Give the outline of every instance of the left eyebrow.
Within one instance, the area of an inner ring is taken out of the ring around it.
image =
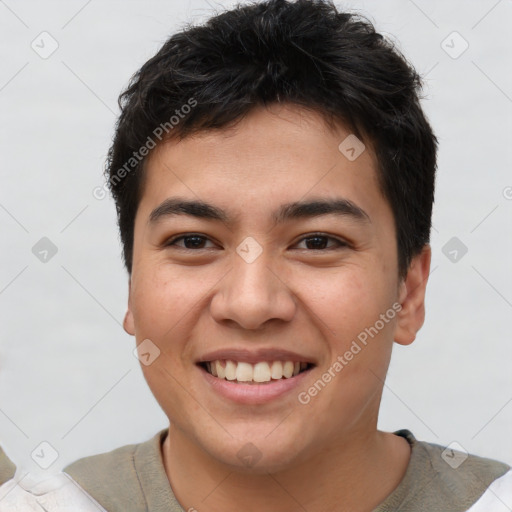
[[[310,218],[327,215],[336,215],[349,218],[366,223],[372,223],[369,215],[360,207],[346,198],[336,198],[334,199],[322,199],[294,202],[281,205],[277,210],[271,214],[271,220],[276,224],[281,224],[290,220]],[[153,210],[149,217],[149,222],[153,224],[164,218],[179,215],[184,215],[209,220],[220,221],[230,225],[239,217],[233,218],[224,210],[204,201],[175,198],[168,198]]]
[[[372,223],[369,215],[360,207],[351,201],[345,198],[337,198],[333,199],[320,199],[316,200],[290,203],[281,206],[278,211],[272,215],[274,223],[278,224],[290,220],[304,218],[309,218],[332,214],[350,218],[367,223]]]

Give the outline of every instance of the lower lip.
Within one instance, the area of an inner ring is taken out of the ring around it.
[[[215,377],[209,373],[204,368],[200,367],[199,368],[205,379],[215,392],[224,397],[235,402],[243,404],[261,404],[269,402],[290,392],[299,386],[312,369],[306,370],[291,378],[284,378],[266,383],[260,384],[250,384],[238,383]]]

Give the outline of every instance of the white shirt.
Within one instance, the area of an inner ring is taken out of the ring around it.
[[[63,472],[41,481],[35,480],[28,474],[24,475],[17,473],[13,478],[0,486],[0,512],[107,512],[69,476]]]

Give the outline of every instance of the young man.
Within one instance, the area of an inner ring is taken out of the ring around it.
[[[145,378],[169,420],[170,426],[147,442],[78,461],[64,471],[108,512],[185,511],[231,512],[242,509],[273,512],[376,511],[499,511],[512,500],[512,473],[508,465],[416,440],[408,429],[392,433],[377,431],[379,406],[393,343],[411,344],[424,321],[424,299],[430,264],[429,235],[433,200],[437,141],[419,105],[420,78],[400,53],[365,20],[337,10],[330,2],[272,0],[235,8],[173,37],[140,69],[121,98],[122,109],[108,163],[108,182],[115,199],[130,288],[124,329],[135,337]]]

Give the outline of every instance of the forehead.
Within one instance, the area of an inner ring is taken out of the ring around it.
[[[174,195],[214,203],[234,215],[274,213],[278,205],[312,197],[337,198],[343,196],[367,211],[377,214],[379,207],[387,207],[378,187],[376,164],[373,153],[368,145],[356,159],[347,158],[345,141],[358,141],[349,129],[338,123],[334,130],[326,124],[321,114],[290,105],[276,105],[269,108],[256,108],[232,127],[198,132],[181,140],[171,139],[155,148],[146,162],[144,185],[140,207],[148,218],[156,206]]]

